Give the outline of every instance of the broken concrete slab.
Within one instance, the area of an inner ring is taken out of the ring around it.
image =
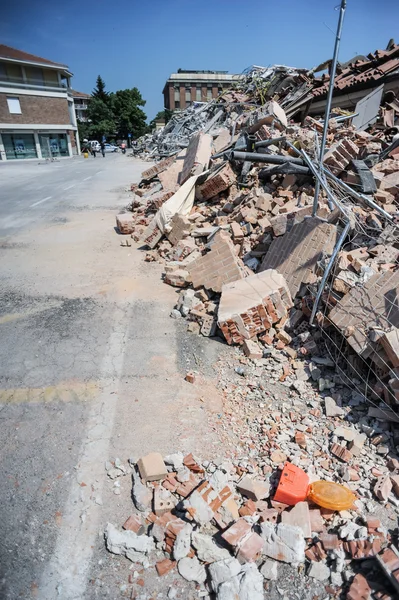
[[[274,581],[278,579],[278,564],[276,561],[270,560],[266,560],[260,569],[260,572],[265,579],[269,580]]]
[[[244,478],[239,481],[237,485],[237,489],[245,496],[256,502],[265,498],[269,496],[270,492],[270,483],[263,481],[253,479],[246,475]]]
[[[190,558],[186,557],[178,561],[178,570],[181,576],[188,581],[193,581],[197,583],[203,583],[206,579],[206,573],[205,568],[199,561],[197,557]]]
[[[257,567],[254,563],[248,563],[242,566],[239,593],[239,600],[263,600],[264,598],[263,578]],[[234,598],[234,595],[229,598]]]
[[[198,175],[208,168],[209,161],[211,156],[212,144],[212,136],[206,133],[198,132],[192,136],[189,143],[184,161],[183,168],[180,175],[179,183],[182,185],[191,175]]]
[[[133,484],[132,493],[134,503],[136,507],[139,511],[144,512],[150,508],[152,500],[152,494],[151,490],[144,485],[141,480],[139,474],[134,471],[132,475]]]
[[[242,566],[236,558],[230,557],[229,558],[211,563],[208,568],[211,580],[211,584],[213,591],[217,591],[219,586],[223,583],[235,577],[240,573]]]
[[[320,562],[312,562],[308,571],[308,576],[309,576],[322,582],[328,580],[330,576],[330,570],[328,566],[324,563]]]
[[[261,524],[261,535],[265,542],[263,552],[265,555],[276,560],[289,563],[293,565],[297,565],[305,561],[305,541],[302,529],[292,525],[281,523],[276,526],[270,523],[265,522]]]
[[[111,553],[124,555],[133,562],[138,562],[144,565],[149,565],[148,560],[146,557],[150,552],[154,550],[154,543],[152,537],[144,535],[138,535],[131,530],[120,531],[112,524],[108,522],[104,534],[107,548]]]
[[[299,502],[289,511],[284,511],[281,515],[282,523],[293,525],[300,527],[302,531],[305,538],[311,538],[311,527],[309,510],[309,506],[307,502]]]
[[[331,397],[327,396],[324,400],[325,404],[325,412],[327,417],[341,416],[341,415],[345,414],[345,411],[340,407],[336,404],[335,400]]]
[[[191,543],[191,536],[193,528],[190,524],[186,524],[177,534],[176,539],[173,546],[173,556],[177,561],[185,557],[190,553]]]
[[[202,562],[211,563],[224,560],[229,558],[230,554],[228,550],[219,546],[211,536],[195,531],[191,535],[192,544],[196,551],[198,557]]]

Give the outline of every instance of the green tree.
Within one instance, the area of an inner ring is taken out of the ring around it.
[[[110,95],[114,117],[116,122],[116,126],[118,137],[125,139],[130,132],[134,140],[147,132],[146,115],[140,107],[145,105],[145,101],[142,97],[138,89],[135,87],[131,89],[120,90]]]
[[[163,111],[159,111],[154,118],[150,121],[149,126],[149,131],[151,131],[155,128],[156,124],[156,122],[162,120],[167,124],[170,119],[171,119],[173,115],[173,111],[169,109],[164,109]]]
[[[105,83],[101,76],[99,74],[96,80],[96,86],[92,92],[92,97],[98,99],[102,101],[106,104],[108,104],[110,96],[108,92],[105,91]]]
[[[115,136],[116,124],[114,114],[112,108],[112,103],[109,107],[110,101],[105,102],[99,98],[93,97],[88,104],[87,115],[89,122],[89,126],[88,130],[90,137],[97,139],[101,139],[102,135],[111,136]]]
[[[78,119],[77,118],[77,122],[79,137],[81,144],[83,143],[83,140],[89,138],[91,134],[90,133],[90,123],[86,121],[82,121]]]

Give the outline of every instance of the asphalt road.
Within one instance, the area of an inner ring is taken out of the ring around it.
[[[79,158],[47,164],[0,164],[0,537],[0,598],[7,599],[69,600],[126,597],[129,568],[128,560],[116,559],[105,551],[102,532],[108,519],[119,526],[132,511],[129,477],[124,478],[118,496],[104,469],[105,461],[118,457],[124,460],[152,451],[167,453],[179,450],[198,452],[204,457],[214,455],[217,439],[210,433],[209,420],[222,407],[212,381],[197,387],[184,381],[185,369],[205,367],[219,344],[213,344],[209,353],[203,349],[208,340],[189,342],[169,314],[176,299],[176,291],[161,282],[161,265],[143,262],[139,249],[120,247],[121,237],[114,231],[114,214],[130,200],[126,189],[149,164],[119,154],[88,159]],[[158,581],[154,569],[148,569],[146,589],[164,593],[165,581]]]
[[[71,160],[61,160],[50,163],[42,161],[25,163],[21,161],[15,162],[0,163],[0,235],[5,236],[30,226],[39,220],[51,214],[55,215],[61,210],[66,210],[70,205],[83,208],[87,205],[100,207],[99,202],[91,197],[93,190],[102,192],[101,184],[112,174],[117,173],[114,183],[119,183],[118,175],[122,169],[122,160],[126,161],[128,157],[117,154],[107,154],[105,158],[100,155],[86,159],[77,156]]]

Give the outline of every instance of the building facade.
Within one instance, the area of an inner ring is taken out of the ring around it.
[[[239,79],[239,75],[230,74],[226,71],[199,71],[178,69],[177,73],[172,73],[166,82],[163,90],[164,100],[164,108],[171,110],[177,110],[185,108],[194,102],[206,102],[214,98],[217,98],[222,91],[229,88]]]
[[[92,95],[80,92],[75,90],[71,90],[72,95],[73,99],[76,117],[78,121],[85,122],[88,120],[87,115],[88,104]]]
[[[67,66],[44,59],[4,45],[0,45],[0,160],[11,160],[71,157],[80,152],[74,103],[70,82],[72,75]]]

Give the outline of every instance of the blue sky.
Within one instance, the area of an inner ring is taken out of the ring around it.
[[[238,73],[252,64],[267,65],[276,63],[309,68],[331,57],[338,15],[339,0],[185,0],[51,0],[4,0],[0,7],[0,42],[55,61],[68,64],[74,74],[73,87],[80,91],[91,92],[98,74],[102,75],[109,91],[137,86],[147,101],[145,111],[150,119],[163,107],[162,90],[167,77],[178,68],[225,70]],[[389,38],[396,36],[399,43],[399,0],[348,0],[339,59],[345,61],[357,54],[366,54],[379,48],[385,48]]]

